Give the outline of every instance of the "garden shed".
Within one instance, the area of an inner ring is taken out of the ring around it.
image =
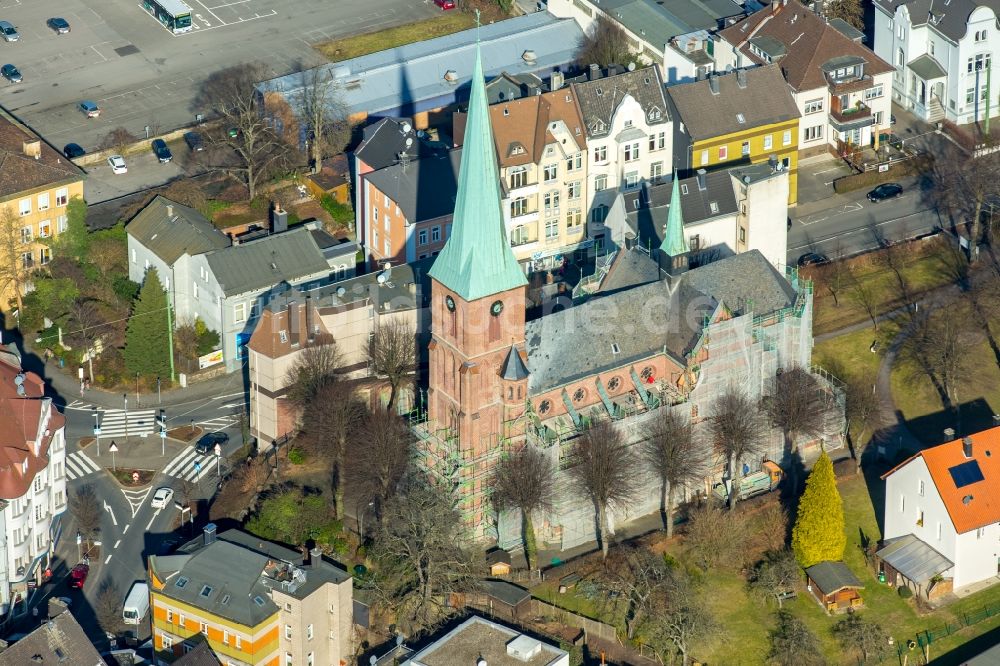
[[[486,554],[486,561],[491,576],[505,576],[511,574],[512,563],[510,553],[502,549],[493,549]]]
[[[859,608],[864,605],[859,591],[865,587],[843,562],[825,561],[806,569],[808,589],[828,613],[837,613]]]

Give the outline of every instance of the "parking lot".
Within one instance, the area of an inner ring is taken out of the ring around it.
[[[346,34],[368,31],[432,16],[438,11],[431,3],[408,0],[373,0],[335,4],[322,0],[191,0],[194,31],[174,36],[143,9],[137,0],[70,0],[29,3],[24,0],[0,0],[0,19],[13,23],[22,37],[15,43],[0,42],[0,63],[13,63],[23,72],[23,83],[0,83],[0,103],[58,148],[75,141],[89,151],[97,149],[110,130],[122,126],[137,136],[161,133],[193,123],[198,113],[208,114],[208,109],[195,108],[193,102],[203,79],[210,73],[241,62],[264,61],[274,77],[322,62],[310,44]],[[92,202],[103,200],[104,192],[118,190],[113,181],[106,187],[94,186],[103,177],[98,170],[86,184],[86,197]],[[93,100],[103,109],[99,118],[89,119],[75,108],[83,99]],[[67,19],[73,31],[60,36],[45,25],[53,15]],[[149,174],[151,181],[167,175],[165,169],[158,169]]]

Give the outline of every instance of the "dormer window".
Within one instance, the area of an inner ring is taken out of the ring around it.
[[[649,113],[650,120],[658,120],[661,116],[661,111],[657,108],[653,108]]]

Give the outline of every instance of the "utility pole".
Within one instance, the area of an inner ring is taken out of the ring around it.
[[[97,409],[94,409],[93,415],[95,420],[94,430],[93,430],[95,438],[97,452],[97,456],[100,457],[100,440],[101,430],[99,422],[99,413]]]
[[[175,380],[174,352],[172,333],[172,302],[170,290],[167,290],[167,320],[169,353],[171,380],[172,384]]]

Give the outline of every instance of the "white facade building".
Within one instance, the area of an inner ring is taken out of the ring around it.
[[[929,123],[945,119],[962,124],[974,123],[1000,114],[1000,81],[991,80],[991,56],[1000,49],[1000,29],[998,25],[1000,2],[985,0],[956,0],[928,5],[927,0],[878,0],[873,3],[875,8],[873,33],[875,54],[895,66],[892,82],[893,100]]]

